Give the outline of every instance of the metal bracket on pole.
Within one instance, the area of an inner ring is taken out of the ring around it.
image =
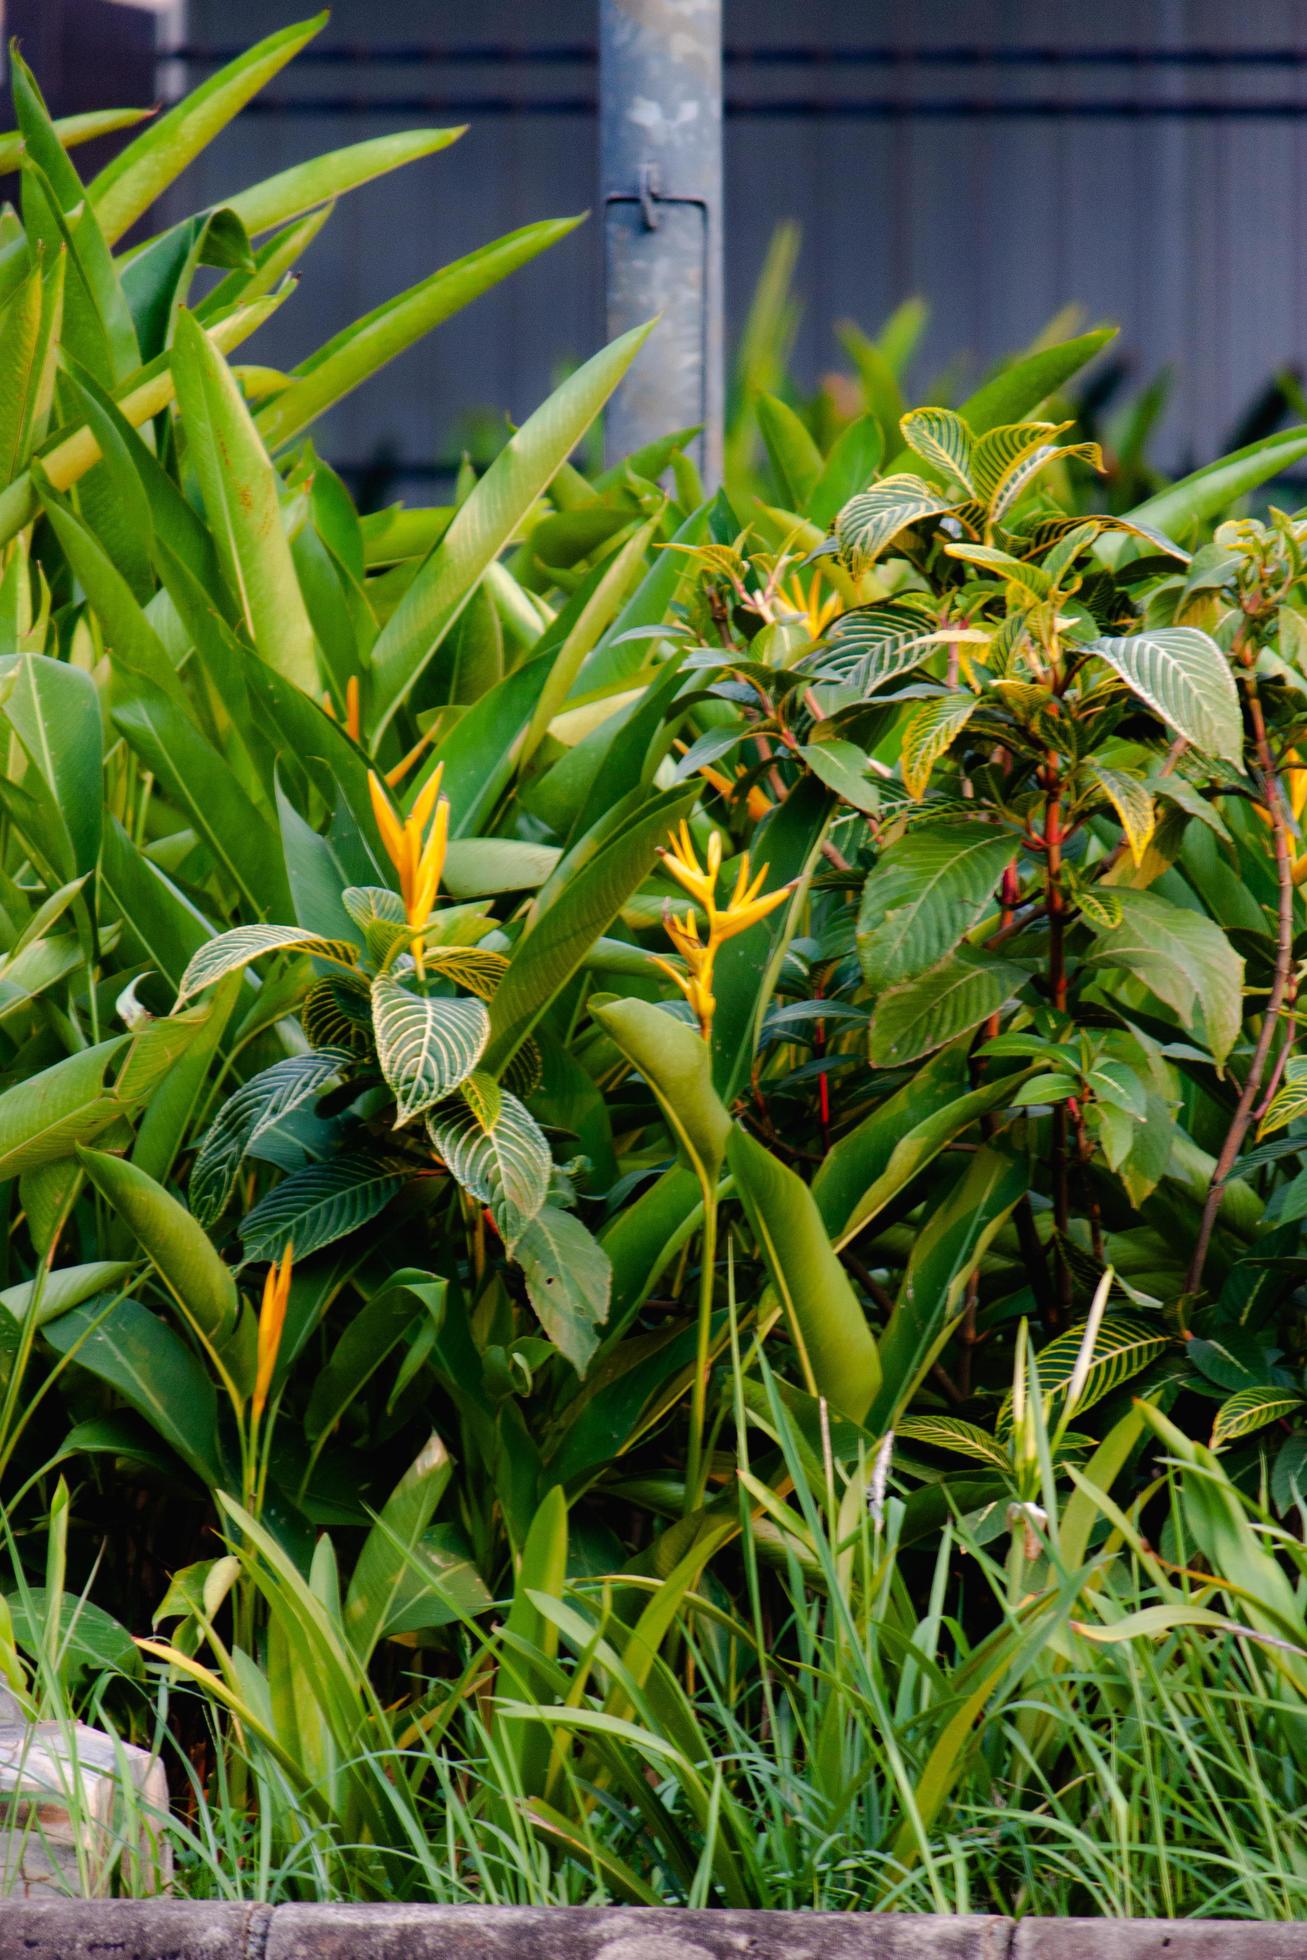
[[[610,463],[683,426],[703,427],[693,452],[710,487],[721,479],[723,398],[721,72],[721,0],[600,0],[600,125],[607,331],[610,338],[658,314],[658,326],[608,407],[605,448]]]

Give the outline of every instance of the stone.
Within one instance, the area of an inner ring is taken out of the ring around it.
[[[1071,1920],[1029,1919],[1018,1923],[1012,1950],[1012,1960],[1307,1960],[1307,1924],[1211,1920]]]
[[[274,1910],[265,1960],[1009,1960],[1011,1922],[995,1918],[929,1918],[842,1914],[630,1909],[396,1906],[284,1906]]]
[[[42,1899],[7,1901],[0,1905],[0,1960],[258,1960],[262,1934],[270,1913],[267,1907],[211,1902],[185,1902],[168,1899],[95,1901]]]
[[[171,1879],[171,1845],[159,1827],[169,1808],[164,1765],[150,1753],[81,1723],[30,1723],[11,1695],[0,1708],[0,1899],[73,1894],[99,1898],[121,1888],[136,1895],[164,1890]],[[130,1798],[123,1777],[131,1781]]]

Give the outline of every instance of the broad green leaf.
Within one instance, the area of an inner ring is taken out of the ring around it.
[[[876,1004],[869,1032],[869,1055],[873,1067],[887,1067],[915,1060],[1002,1010],[1028,978],[1026,972],[1015,964],[964,946],[931,971],[887,990]]]
[[[929,698],[921,703],[909,714],[902,727],[900,763],[904,784],[915,801],[924,797],[935,764],[946,752],[980,705],[978,697],[964,693]]]
[[[969,1089],[969,1072],[960,1045],[933,1055],[916,1071],[910,1081],[876,1104],[860,1122],[834,1142],[813,1175],[812,1190],[829,1235],[837,1244],[847,1230],[861,1198],[883,1174],[905,1133],[958,1101]]]
[[[1224,1063],[1238,1037],[1242,1010],[1244,964],[1219,926],[1204,913],[1174,904],[1152,890],[1138,891],[1123,887],[1114,890],[1123,915],[1121,924],[1096,934],[1089,958],[1095,965],[1119,967],[1135,975],[1178,1015],[1182,1026],[1190,1028],[1199,1017],[1210,1049],[1218,1063]]]
[[[198,1220],[142,1169],[114,1155],[78,1146],[78,1158],[92,1184],[127,1223],[190,1322],[210,1342],[220,1346],[234,1327],[239,1305],[235,1282]]]
[[[328,1049],[284,1058],[251,1078],[229,1097],[204,1135],[191,1170],[188,1193],[192,1214],[207,1227],[223,1213],[234,1188],[242,1159],[257,1140],[303,1104],[317,1096],[351,1058],[343,1051]]]
[[[645,1000],[592,997],[589,1011],[649,1084],[685,1160],[704,1189],[715,1188],[731,1128],[730,1118],[713,1086],[711,1052],[699,1033],[685,1022]]]
[[[281,448],[333,404],[446,319],[573,231],[580,219],[544,220],[512,233],[443,268],[351,324],[293,370],[290,384],[258,412],[255,426],[269,449]],[[539,483],[492,549],[492,558],[506,542],[545,483]],[[460,542],[474,548],[483,542],[465,531]],[[501,479],[501,494],[513,498],[517,487]],[[506,513],[502,508],[483,513],[492,522]],[[508,445],[509,450],[525,436],[529,422]],[[382,635],[388,649],[395,642]],[[439,596],[447,603],[448,590]],[[531,462],[523,456],[524,470]]]
[[[783,504],[797,511],[806,511],[823,469],[822,455],[808,430],[793,409],[775,396],[763,393],[757,403],[758,424],[774,471],[779,480]]]
[[[235,928],[208,941],[194,954],[183,973],[178,993],[178,1004],[231,973],[272,952],[286,951],[310,955],[354,972],[357,966],[358,948],[348,942],[327,940],[305,928],[267,924],[258,924]]]
[[[230,369],[195,318],[183,310],[178,317],[171,353],[178,403],[206,509],[228,580],[237,596],[246,630],[262,660],[303,691],[317,695],[318,663],[315,640],[298,583],[281,513],[279,482]]]
[[[412,1566],[420,1554],[423,1539],[454,1468],[445,1446],[434,1433],[384,1504],[364,1543],[353,1572],[344,1607],[344,1626],[362,1663],[366,1665],[387,1629],[411,1579]]]
[[[553,1165],[548,1142],[526,1107],[491,1078],[473,1074],[462,1086],[460,1097],[428,1113],[427,1130],[433,1147],[459,1185],[480,1202],[491,1207],[510,1257],[526,1227],[546,1202]]]
[[[1206,755],[1224,760],[1242,770],[1243,729],[1237,689],[1227,656],[1207,634],[1193,627],[1172,627],[1129,636],[1096,640],[1089,649],[1114,669],[1130,689],[1183,738]]]
[[[881,1387],[881,1361],[863,1309],[830,1242],[812,1194],[801,1178],[741,1129],[733,1129],[727,1147],[727,1160],[785,1316],[810,1392],[824,1397],[836,1411],[861,1422]]]
[[[286,1177],[248,1213],[238,1226],[246,1263],[279,1257],[289,1242],[300,1259],[348,1234],[380,1213],[407,1180],[408,1172],[374,1156],[354,1155],[308,1165]]]
[[[1297,427],[1264,437],[1175,482],[1126,513],[1123,521],[1173,536],[1222,513],[1261,484],[1288,471],[1307,454],[1307,428]],[[1096,553],[1109,567],[1117,564],[1129,536],[1110,533],[1097,540]]]
[[[607,1254],[582,1223],[570,1213],[546,1204],[533,1218],[515,1245],[514,1256],[522,1269],[531,1303],[548,1337],[582,1377],[599,1342],[599,1331],[608,1316],[612,1274]]]
[[[384,730],[462,609],[480,578],[506,545],[624,375],[651,329],[643,326],[621,337],[584,364],[517,430],[456,513],[444,537],[419,572],[373,647],[372,668],[377,735]]]
[[[394,1640],[405,1635],[420,1635],[488,1613],[495,1601],[477,1568],[468,1539],[458,1526],[451,1523],[438,1523],[425,1532],[399,1577],[381,1637]]]
[[[913,828],[884,852],[864,884],[857,925],[857,943],[864,976],[874,993],[926,971],[953,950],[991,904],[1004,871],[1016,854],[1015,838],[993,825],[976,822],[958,822]]]
[[[98,1134],[121,1116],[121,1106],[105,1082],[109,1064],[122,1056],[130,1041],[125,1034],[77,1052],[0,1093],[0,1179],[11,1178],[72,1154],[74,1144]]]
[[[333,1431],[346,1410],[401,1342],[420,1316],[438,1321],[444,1309],[446,1282],[421,1269],[402,1267],[392,1273],[384,1286],[371,1296],[341,1333],[325,1363],[314,1379],[305,1415],[305,1433],[317,1444]]]
[[[814,524],[825,527],[832,523],[840,508],[853,496],[869,486],[883,457],[884,441],[879,423],[873,415],[862,415],[849,424],[842,432],[829,453],[820,476],[805,507],[806,514]]]
[[[36,1326],[43,1326],[96,1294],[109,1292],[128,1276],[131,1266],[121,1261],[99,1260],[43,1272],[38,1278],[25,1281],[0,1291],[0,1303],[19,1323],[33,1313]]]
[[[199,153],[326,23],[325,13],[270,35],[215,73],[132,142],[90,183],[89,195],[104,234],[111,243],[123,235]]]
[[[101,718],[99,701],[92,678],[81,669],[33,652],[0,658],[0,675],[13,680],[0,710],[17,734],[30,766],[22,786],[35,799],[30,830],[20,821],[30,844],[54,867],[57,883],[66,883],[93,869],[99,853],[103,804]]]
[[[385,1079],[396,1098],[396,1128],[408,1123],[451,1093],[475,1069],[490,1036],[490,1016],[482,1001],[417,996],[387,974],[376,978],[372,987],[373,1025],[378,1059]]]
[[[926,517],[942,515],[954,508],[954,502],[918,477],[907,473],[885,476],[867,490],[852,498],[836,517],[835,532],[841,555],[854,577],[859,577],[902,530]]]
[[[1292,1415],[1304,1405],[1304,1396],[1280,1386],[1265,1385],[1240,1390],[1223,1402],[1217,1412],[1211,1433],[1210,1447],[1216,1451],[1226,1444],[1249,1435],[1270,1424]]]
[[[879,1341],[883,1381],[866,1422],[874,1431],[894,1427],[903,1408],[911,1401],[962,1310],[967,1283],[1012,1208],[1027,1190],[1026,1166],[1002,1150],[984,1145],[967,1161],[950,1189],[932,1203],[914,1240],[893,1313]]]
[[[132,1298],[100,1298],[72,1309],[43,1330],[45,1339],[54,1350],[109,1385],[149,1423],[162,1440],[212,1489],[222,1480],[217,1439],[216,1390],[203,1364],[176,1330]]]

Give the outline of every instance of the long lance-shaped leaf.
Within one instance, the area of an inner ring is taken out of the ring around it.
[[[89,426],[80,425],[54,436],[39,454],[48,482],[57,490],[66,491],[101,460],[100,444]],[[113,395],[117,408],[131,426],[137,429],[171,403],[176,389],[168,356],[159,357]],[[277,309],[286,295],[284,291],[232,309],[225,317],[212,321],[205,330],[216,350],[227,353],[250,337]],[[0,547],[9,542],[37,513],[39,506],[35,480],[28,470],[0,494]]]
[[[1287,471],[1307,454],[1307,427],[1299,426],[1252,443],[1175,482],[1123,515],[1122,524],[1143,526],[1171,537],[1221,512],[1264,482]],[[1129,535],[1117,532],[1101,535],[1094,545],[1095,556],[1110,567],[1115,565],[1129,541]]]
[[[653,324],[623,334],[571,375],[512,437],[457,512],[440,544],[423,566],[373,647],[372,670],[378,737],[386,727],[470,597],[479,580],[510,539],[629,368]]]
[[[827,1235],[813,1195],[801,1179],[743,1130],[733,1129],[727,1145],[727,1161],[780,1300],[811,1391],[826,1398],[834,1409],[860,1422],[881,1389],[881,1357],[862,1308]]]
[[[224,977],[227,973],[241,969],[266,954],[286,950],[326,960],[352,970],[357,966],[358,949],[348,942],[328,940],[306,928],[270,924],[257,924],[233,929],[209,941],[194,954],[182,975],[177,1005]]]
[[[220,1344],[233,1328],[239,1305],[235,1281],[199,1222],[167,1191],[139,1167],[111,1154],[79,1146],[77,1155],[92,1184],[127,1223],[190,1322],[209,1340]]]
[[[1038,348],[1010,363],[959,405],[958,413],[976,437],[995,427],[1025,419],[1090,361],[1117,335],[1116,327],[1103,327],[1046,348]],[[906,447],[885,462],[885,474],[910,466],[917,460],[910,449]]]
[[[448,148],[465,133],[467,125],[446,128],[403,131],[365,140],[299,164],[216,202],[235,213],[252,237],[267,231],[388,173]]]
[[[125,148],[89,185],[89,196],[107,241],[116,241],[259,90],[278,73],[327,22],[326,12],[309,20],[293,24],[265,38],[212,76]]]
[[[304,430],[313,420],[445,320],[565,236],[581,222],[580,217],[539,222],[514,232],[439,270],[352,323],[293,370],[290,384],[259,412],[256,425],[269,448],[277,449]]]
[[[54,119],[51,126],[61,145],[66,150],[134,126],[151,118],[155,112],[152,108],[138,109],[120,109],[86,112],[63,118]],[[0,135],[0,174],[7,175],[19,169],[24,151],[24,139],[21,131],[7,131]]]
[[[180,312],[172,350],[179,405],[207,511],[229,579],[238,596],[248,633],[263,661],[304,691],[316,693],[318,674],[316,646],[281,517],[279,483],[231,371],[191,314]]]

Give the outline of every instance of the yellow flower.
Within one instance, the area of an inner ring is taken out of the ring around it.
[[[664,865],[707,915],[707,938],[701,938],[697,919],[691,910],[679,919],[669,904],[664,911],[664,929],[687,970],[686,974],[660,958],[656,963],[669,975],[684,994],[698,1020],[703,1039],[710,1039],[715,1007],[712,976],[719,946],[763,919],[788,896],[788,885],[760,896],[769,868],[765,865],[751,877],[748,851],[742,853],[733,894],[724,908],[717,905],[716,888],[722,857],[721,833],[711,832],[704,864],[700,864],[687,823],[683,820],[678,830],[670,833],[670,848],[662,852]]]
[[[806,586],[796,573],[781,589],[783,595],[806,620],[812,639],[818,639],[828,624],[842,612],[842,602],[839,596],[833,593],[823,598],[821,594],[822,581],[819,569]]]
[[[252,1400],[252,1416],[256,1424],[266,1405],[283,1333],[292,1275],[293,1245],[288,1241],[280,1262],[272,1260],[266,1277],[258,1322],[256,1379]]]
[[[439,796],[444,764],[438,764],[416,798],[410,814],[402,821],[395,813],[381,781],[373,771],[368,773],[373,812],[386,850],[398,874],[406,921],[414,933],[411,949],[419,978],[424,972],[422,934],[433,910],[447,850],[449,813],[448,799]]]

